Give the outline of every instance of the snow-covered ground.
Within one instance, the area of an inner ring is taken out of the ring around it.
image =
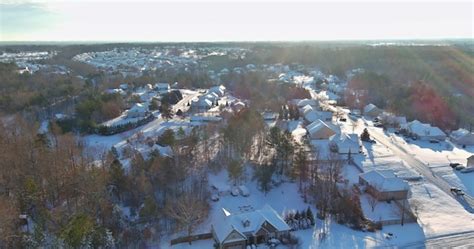
[[[372,248],[388,246],[396,246],[419,241],[423,241],[425,237],[421,228],[417,223],[405,224],[404,226],[398,225],[385,226],[382,230],[374,233],[358,231],[351,229],[344,225],[339,224],[332,220],[318,221],[316,225],[313,229],[301,230],[293,233],[300,238],[301,244],[301,248]],[[219,201],[211,203],[211,208],[208,219],[198,227],[196,233],[210,231],[213,220],[214,221],[223,207],[232,212],[238,212],[241,206],[250,206],[256,210],[268,204],[274,208],[280,214],[290,210],[303,210],[310,206],[315,214],[317,211],[312,204],[305,203],[303,198],[299,192],[297,183],[286,182],[274,188],[266,195],[258,189],[255,181],[248,180],[244,185],[250,190],[250,197],[245,197],[241,196],[235,197],[229,195],[221,197]],[[172,247],[169,245],[169,241],[164,240],[161,245],[162,248],[184,249],[193,248],[212,248],[213,240],[206,240],[193,242],[192,245],[185,243],[176,245]],[[212,174],[209,175],[209,184],[213,184],[221,186],[232,186],[228,178],[227,171],[224,170],[216,175]],[[381,212],[390,213],[383,209],[387,208],[382,204],[376,212]],[[327,235],[324,240],[319,240],[321,231],[325,231]],[[385,237],[389,233],[393,233],[393,237],[389,239]],[[251,179],[251,172],[247,172],[247,179]],[[286,248],[280,245],[278,248]],[[264,245],[258,248],[266,248]]]
[[[427,238],[441,235],[450,234],[474,230],[474,215],[468,212],[455,200],[435,186],[428,183],[411,183],[410,187],[412,195],[409,201],[411,208],[419,218],[419,222],[423,229],[424,233]]]

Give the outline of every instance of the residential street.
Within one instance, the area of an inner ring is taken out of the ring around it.
[[[371,136],[378,142],[384,145],[388,148],[396,155],[401,159],[408,163],[409,166],[413,168],[419,173],[428,181],[432,183],[446,193],[451,196],[463,205],[466,210],[472,213],[474,212],[474,198],[465,193],[464,197],[459,196],[459,197],[453,195],[450,190],[451,186],[443,179],[430,170],[430,168],[412,155],[399,145],[395,143],[387,136],[374,127],[368,127]]]

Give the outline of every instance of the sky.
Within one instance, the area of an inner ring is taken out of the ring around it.
[[[342,40],[435,39],[456,38],[474,38],[473,29],[473,2],[413,1],[403,1],[399,2],[385,1],[370,2],[364,1],[295,1],[290,2],[261,0],[256,2],[245,0],[240,2],[230,1],[209,2],[195,0],[166,2],[157,0],[98,0],[1,0],[0,5],[0,41],[186,41],[277,41]]]

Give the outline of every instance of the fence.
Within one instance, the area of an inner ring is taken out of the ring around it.
[[[212,233],[203,233],[205,234],[200,234],[188,236],[184,236],[174,239],[171,240],[170,243],[172,245],[183,243],[191,241],[202,240],[209,239],[213,238]]]

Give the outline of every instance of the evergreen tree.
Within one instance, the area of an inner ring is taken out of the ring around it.
[[[361,140],[364,141],[369,141],[370,139],[370,135],[366,127],[363,131],[363,133],[361,135]]]
[[[238,182],[241,178],[243,173],[243,166],[241,162],[237,160],[232,160],[229,164],[228,169],[229,176],[233,181],[235,186]]]
[[[310,207],[308,207],[306,211],[306,215],[308,219],[309,219],[312,226],[313,226],[315,225],[315,221],[314,216]]]

